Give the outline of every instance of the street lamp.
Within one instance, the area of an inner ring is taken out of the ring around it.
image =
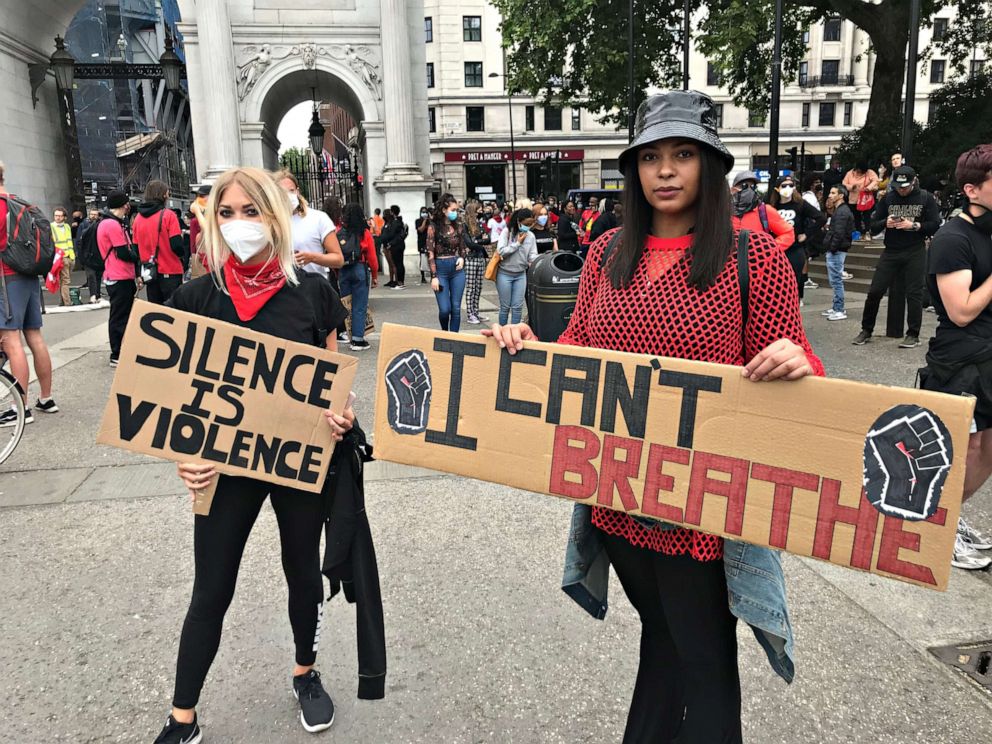
[[[312,121],[308,131],[309,139],[312,150],[319,159],[323,152],[325,129],[319,121],[318,105],[315,96],[315,88],[312,88],[312,94],[313,108]]]
[[[74,80],[74,71],[75,61],[71,54],[66,50],[64,40],[60,35],[55,38],[56,49],[50,58],[50,65],[54,72],[58,88],[65,90],[71,90]]]
[[[511,156],[510,165],[512,179],[513,201],[515,206],[517,199],[516,157],[513,126],[512,103],[512,91],[507,89],[508,106]],[[503,76],[492,71],[488,76],[490,78],[499,78]]]
[[[174,46],[174,41],[170,31],[167,28],[165,38],[165,50],[158,60],[162,68],[163,76],[167,90],[171,92],[177,93],[181,90],[180,83],[182,73],[183,63],[175,51]]]

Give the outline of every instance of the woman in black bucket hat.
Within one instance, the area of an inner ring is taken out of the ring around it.
[[[624,228],[607,232],[590,247],[573,316],[559,343],[736,365],[749,380],[792,380],[824,372],[803,331],[794,272],[770,235],[733,231],[727,177],[735,159],[717,136],[715,104],[705,95],[690,90],[650,96],[638,109],[634,140],[619,158],[624,180]],[[752,626],[774,669],[789,682],[793,678],[792,641],[779,554],[662,522],[632,517],[622,511],[579,504],[573,517],[563,589],[596,617],[605,615],[605,580],[596,585],[594,557],[598,539],[642,621],[639,668],[626,726],[624,744],[677,741],[681,744],[731,744],[742,741],[736,626],[738,618]],[[526,324],[515,324],[488,330],[511,355],[536,337]],[[584,560],[572,560],[576,549]]]

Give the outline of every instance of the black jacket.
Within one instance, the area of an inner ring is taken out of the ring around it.
[[[467,251],[467,256],[473,258],[489,259],[486,249],[489,242],[485,237],[484,233],[480,234],[479,239],[473,238],[470,232],[466,229],[464,233],[464,240]]]
[[[823,247],[826,252],[834,253],[839,251],[844,252],[848,251],[851,245],[855,222],[854,214],[846,202],[841,202],[831,219],[825,236],[823,240]]]
[[[401,218],[398,217],[385,225],[381,234],[381,243],[385,246],[392,247],[404,244],[405,238],[404,234],[406,231],[405,226]]]
[[[324,490],[325,508],[325,552],[322,564],[322,572],[330,582],[330,597],[334,597],[342,588],[347,602],[356,604],[357,639],[359,680],[358,699],[380,699],[385,696],[386,652],[382,602],[375,551],[365,507],[363,473],[363,464],[373,458],[364,434],[356,422],[355,427],[336,448],[332,462],[333,471],[328,477]]]
[[[940,213],[936,201],[930,193],[917,186],[908,196],[903,197],[896,191],[890,190],[876,203],[871,222],[871,230],[874,235],[885,229],[884,243],[887,249],[899,250],[917,247],[923,244],[925,239],[935,234],[940,226]],[[908,219],[921,225],[919,230],[886,229],[886,222],[889,215]]]
[[[601,214],[595,221],[590,232],[590,245],[605,233],[619,226],[614,212]]]
[[[804,198],[797,201],[782,202],[773,205],[782,217],[793,224],[797,245],[799,235],[805,235],[806,239],[802,245],[811,246],[819,242],[823,227],[826,223],[827,219],[825,215],[810,204]],[[791,219],[789,214],[790,210],[792,212]]]

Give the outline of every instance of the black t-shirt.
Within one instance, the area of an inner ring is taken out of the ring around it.
[[[992,275],[992,237],[980,231],[964,219],[958,217],[947,222],[934,236],[929,253],[927,282],[938,319],[937,334],[931,342],[931,351],[939,353],[945,359],[966,359],[987,349],[992,342],[992,306],[986,306],[972,322],[962,328],[949,319],[937,287],[936,275],[951,273],[962,270],[972,270],[971,292],[975,290]]]
[[[418,253],[427,253],[427,230],[420,232],[420,227],[425,223],[429,221],[429,217],[419,217],[415,223],[415,228],[417,231]]]
[[[551,230],[547,227],[543,229],[535,227],[531,231],[534,236],[536,241],[538,254],[549,252],[553,250],[555,237]]]

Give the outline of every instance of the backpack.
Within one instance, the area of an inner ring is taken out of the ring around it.
[[[361,261],[362,254],[360,237],[345,228],[340,228],[337,234],[346,266],[355,264]]]
[[[38,208],[25,202],[10,193],[2,197],[7,201],[7,246],[0,256],[5,264],[19,274],[35,277],[47,275],[53,266],[55,258],[55,246],[49,222]]]
[[[102,216],[94,222],[91,222],[79,237],[78,241],[79,245],[78,250],[79,257],[84,267],[99,272],[105,270],[105,261],[99,250],[98,241],[98,229]]]

